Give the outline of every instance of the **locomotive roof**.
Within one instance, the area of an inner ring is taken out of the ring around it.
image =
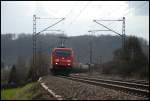
[[[72,48],[55,48],[52,50],[58,50],[56,49],[61,50],[72,50]]]

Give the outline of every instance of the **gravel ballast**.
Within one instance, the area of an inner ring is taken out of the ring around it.
[[[44,76],[41,81],[45,83],[45,85],[46,85],[57,94],[62,96],[64,99],[71,100],[76,100],[74,99],[79,100],[144,100],[144,98],[135,96],[134,95],[130,95],[122,92],[107,88],[102,87],[100,86],[96,86],[84,83],[78,82],[71,80],[67,79],[54,76],[48,75],[49,76]]]

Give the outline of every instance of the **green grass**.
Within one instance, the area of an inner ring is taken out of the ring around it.
[[[32,99],[33,93],[32,91],[33,87],[37,84],[35,83],[30,83],[22,87],[16,88],[6,89],[2,89],[1,92],[1,100],[28,100]]]

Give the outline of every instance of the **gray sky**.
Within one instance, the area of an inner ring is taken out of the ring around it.
[[[88,30],[93,30],[106,29],[92,21],[95,19],[121,19],[124,15],[126,19],[126,34],[129,35],[135,35],[139,37],[142,37],[149,41],[149,2],[147,1],[2,1],[1,4],[1,32],[2,34],[9,33],[32,33],[32,26],[33,14],[35,14],[39,17],[59,18],[63,17],[67,18],[66,19],[50,29],[60,29],[64,31],[68,36],[72,36],[88,34]],[[40,31],[46,27],[47,27],[59,20],[57,19],[52,19],[48,20],[38,20],[37,23],[37,32]],[[109,27],[120,33],[122,32],[121,29],[122,23],[120,22],[101,22],[105,25],[109,25]],[[111,32],[97,32],[96,35],[107,34],[116,35],[115,33]]]

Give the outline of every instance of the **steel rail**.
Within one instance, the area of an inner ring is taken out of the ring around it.
[[[134,80],[136,79],[128,80],[116,79],[110,78],[106,78],[99,76],[96,77],[98,80],[99,79],[105,79],[110,80],[121,81],[125,82],[136,83],[145,85],[149,85],[149,82],[145,80]],[[86,77],[87,77],[86,75],[81,75],[79,76]],[[91,77],[95,78],[95,77],[95,76],[87,76],[90,77]]]
[[[107,83],[115,84],[125,86],[139,89],[148,90],[149,90],[149,85],[140,84],[133,82],[122,81],[114,80],[104,79],[96,78],[86,77],[72,76],[73,77],[77,77],[78,78],[90,80],[95,81]]]
[[[129,87],[124,86],[115,84],[106,83],[98,81],[94,81],[86,79],[80,78],[69,76],[58,76],[60,77],[73,80],[81,82],[90,84],[98,86],[101,86],[113,89],[122,91],[128,93],[136,95],[142,97],[149,98],[149,91],[148,90],[144,90],[135,88]]]

